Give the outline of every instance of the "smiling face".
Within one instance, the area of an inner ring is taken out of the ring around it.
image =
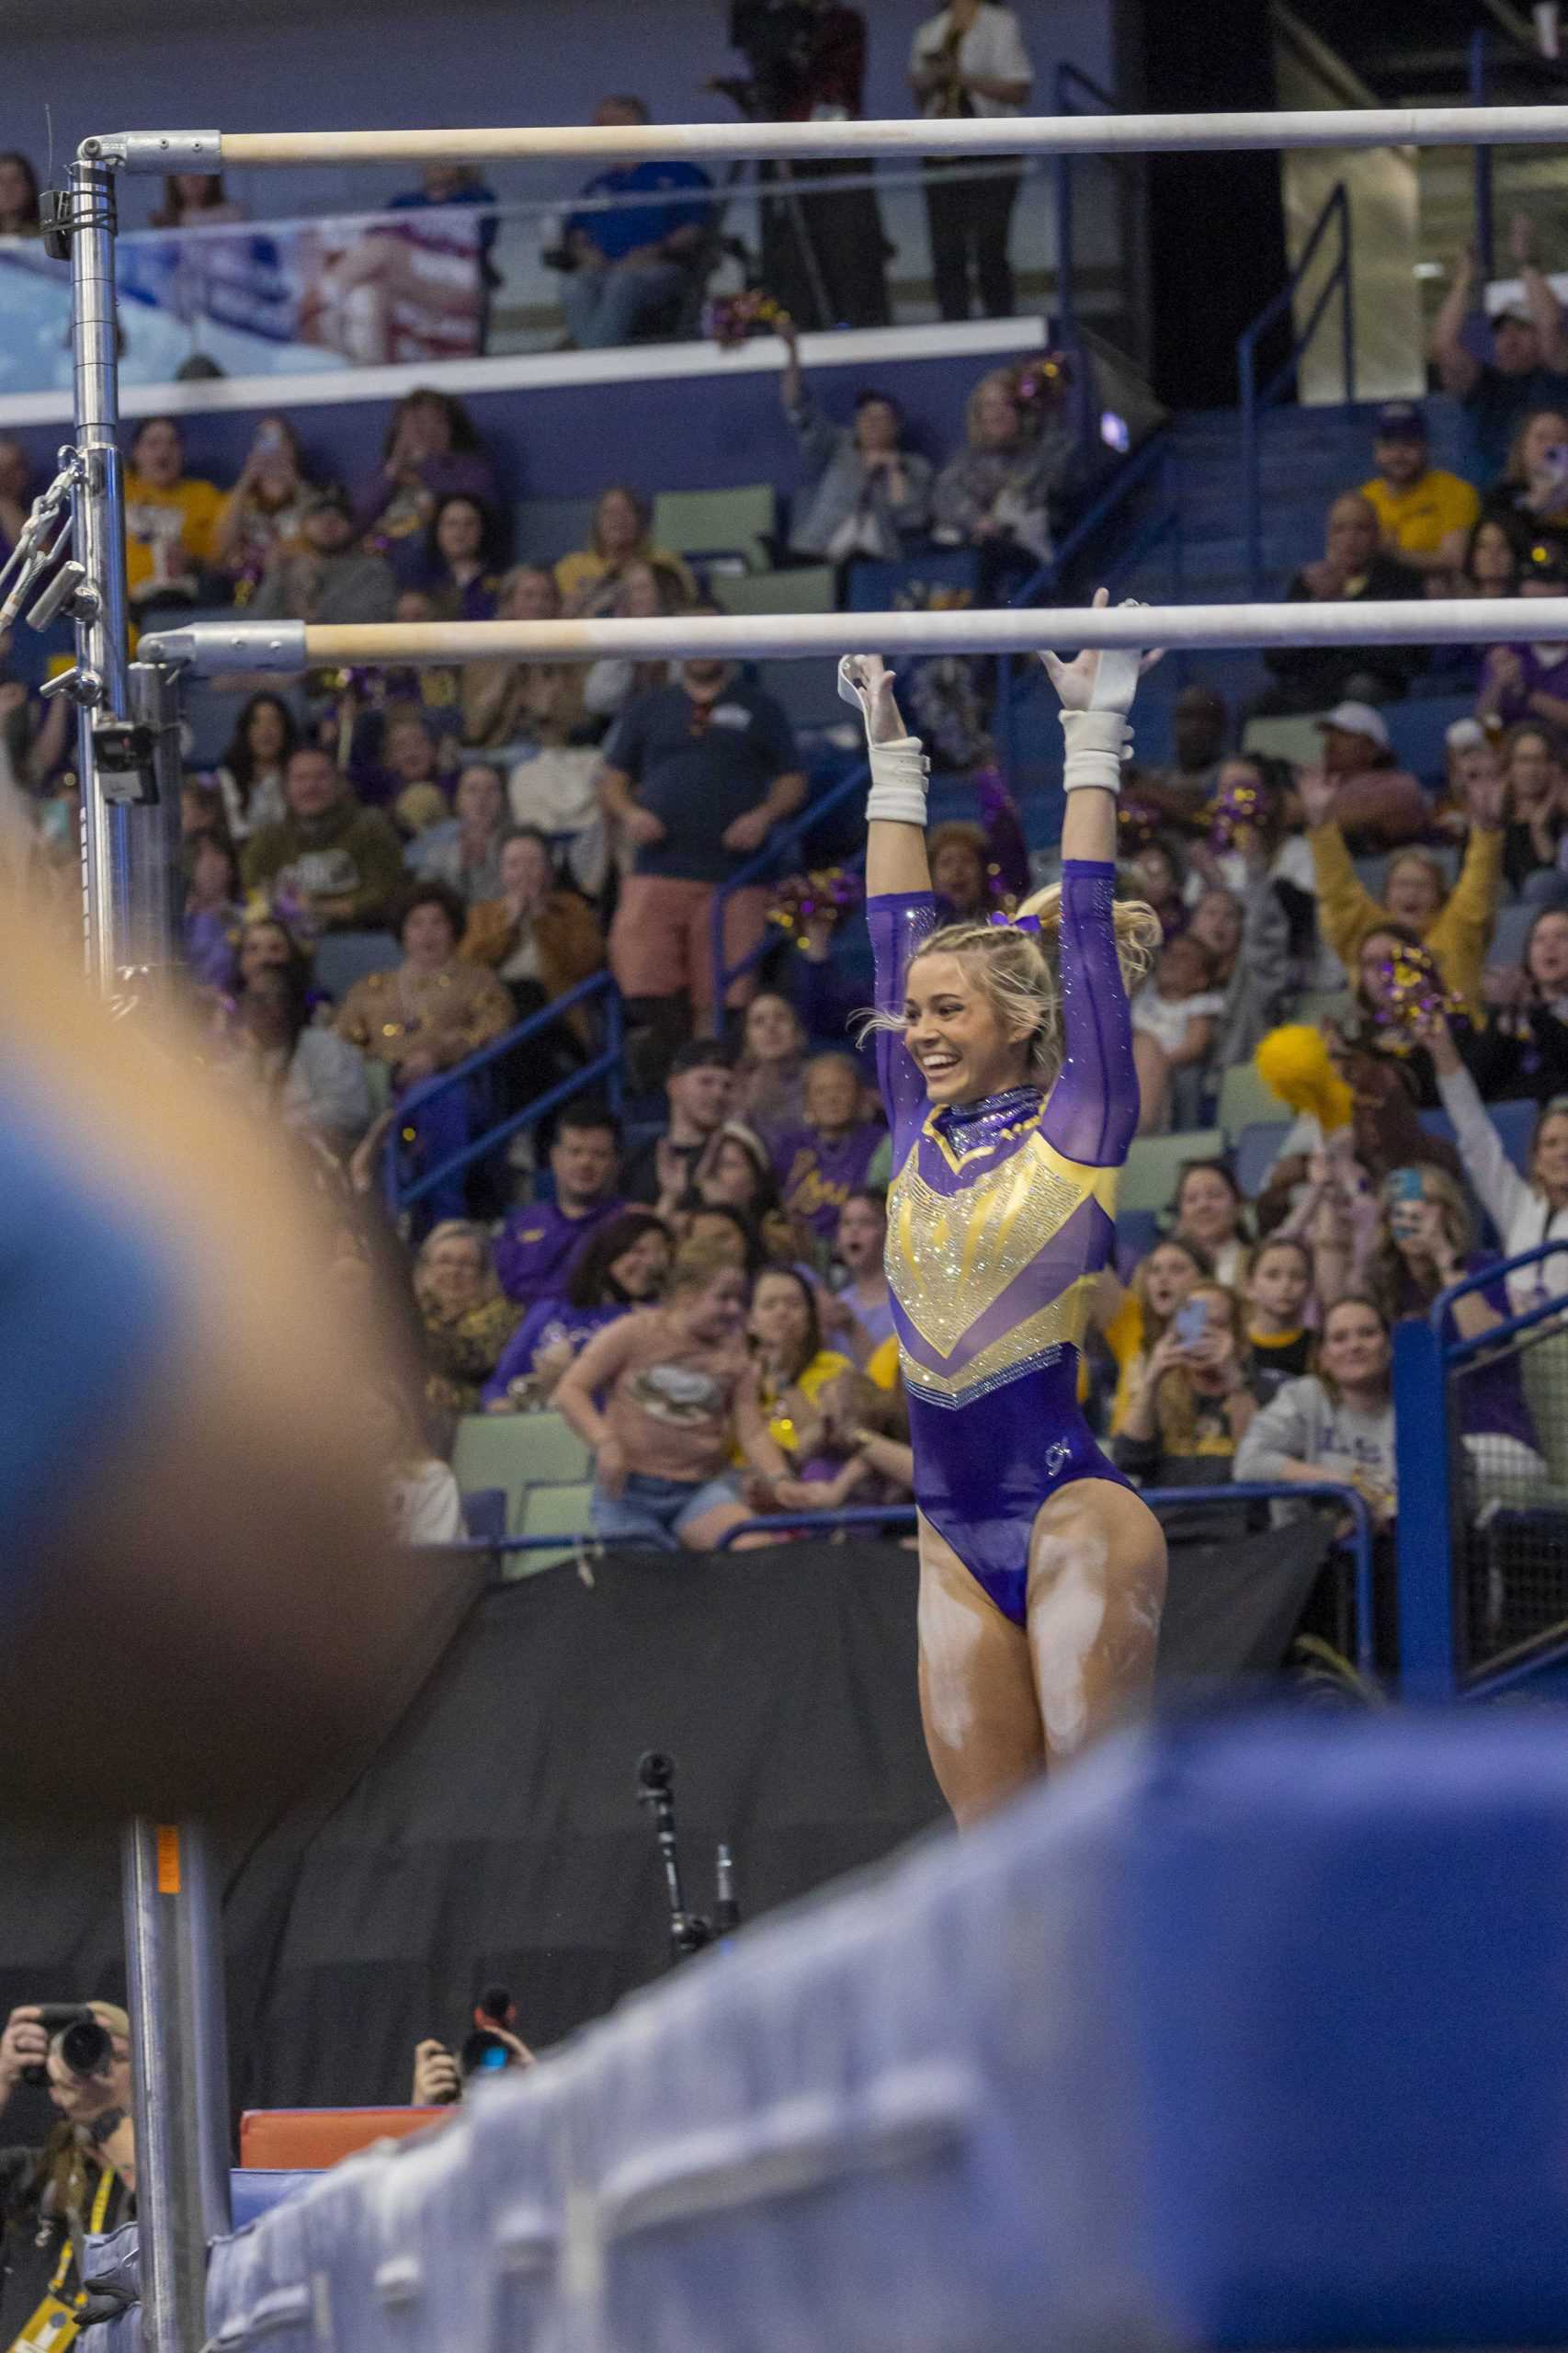
[[[1177,1223],[1181,1230],[1202,1246],[1213,1251],[1232,1240],[1236,1234],[1240,1214],[1238,1199],[1233,1188],[1216,1169],[1194,1168],[1183,1176],[1176,1197]]]
[[[1385,1003],[1391,984],[1384,968],[1406,948],[1407,942],[1386,931],[1379,931],[1367,936],[1358,954],[1358,983],[1359,994],[1368,1005],[1378,1007]]]
[[[1426,858],[1406,856],[1392,860],[1385,881],[1384,903],[1393,920],[1421,933],[1437,917],[1445,895],[1441,884]]]
[[[971,961],[949,953],[917,956],[908,971],[905,1006],[905,1045],[923,1074],[929,1100],[936,1105],[975,1102],[1026,1082],[1031,1074],[1028,1040],[1010,1035],[989,995],[981,986]]]
[[[1554,910],[1539,916],[1531,931],[1526,956],[1526,971],[1543,999],[1550,1003],[1568,995],[1568,910]]]
[[[1388,1335],[1375,1309],[1361,1302],[1346,1299],[1330,1310],[1324,1321],[1318,1356],[1323,1372],[1347,1395],[1369,1398],[1386,1390],[1391,1351]]]
[[[649,1227],[610,1263],[608,1274],[629,1298],[641,1302],[655,1297],[667,1276],[672,1253],[668,1237],[655,1227]]]
[[[1554,1210],[1568,1206],[1568,1111],[1551,1111],[1541,1120],[1531,1158],[1531,1176]]]
[[[799,1020],[788,1000],[777,994],[764,993],[753,1000],[745,1017],[744,1041],[746,1054],[756,1063],[776,1063],[789,1061],[800,1051],[804,1040]]]
[[[462,1313],[479,1303],[483,1292],[484,1260],[480,1245],[471,1237],[454,1234],[433,1240],[421,1259],[424,1286],[439,1307],[449,1315]]]
[[[860,1083],[858,1069],[845,1057],[835,1055],[816,1059],[807,1069],[804,1086],[804,1107],[808,1124],[824,1133],[839,1133],[853,1125],[859,1112]]]
[[[881,1262],[886,1238],[886,1218],[874,1202],[862,1196],[849,1199],[840,1212],[836,1232],[836,1248],[839,1260],[852,1275],[858,1276],[873,1269]]]

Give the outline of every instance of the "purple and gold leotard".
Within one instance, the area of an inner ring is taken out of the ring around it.
[[[1095,1443],[1077,1401],[1078,1359],[1093,1282],[1112,1255],[1116,1183],[1139,1116],[1130,1010],[1114,941],[1112,865],[1068,860],[1063,869],[1060,955],[1064,1062],[1049,1095],[1026,1086],[973,1105],[931,1108],[921,1074],[901,1037],[879,1036],[879,1074],[894,1142],[886,1262],[908,1398],[918,1506],[1000,1609],[1024,1623],[1029,1538],[1040,1506],[1062,1484],[1089,1477],[1128,1484]],[[879,1010],[903,1013],[907,969],[938,925],[931,896],[894,894],[869,900]]]

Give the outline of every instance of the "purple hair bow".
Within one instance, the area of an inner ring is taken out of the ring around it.
[[[994,911],[987,919],[994,926],[1011,927],[1030,933],[1038,933],[1040,928],[1040,916],[1033,915],[1009,915],[999,911]]]

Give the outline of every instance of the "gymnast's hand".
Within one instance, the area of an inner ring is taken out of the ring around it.
[[[859,707],[865,717],[869,743],[878,744],[900,741],[907,733],[893,695],[894,673],[890,671],[880,654],[844,656],[839,666],[840,694],[843,699]]]
[[[1041,650],[1040,658],[1066,710],[1113,711],[1125,717],[1131,712],[1140,675],[1161,658],[1160,652],[1142,654],[1132,649],[1085,649],[1068,664],[1049,651]],[[1102,586],[1095,594],[1091,609],[1103,610],[1109,603],[1109,592]],[[1136,606],[1138,599],[1126,599],[1126,606]]]

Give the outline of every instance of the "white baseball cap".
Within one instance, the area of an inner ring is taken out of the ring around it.
[[[1385,721],[1376,707],[1360,701],[1347,700],[1342,702],[1318,719],[1315,723],[1320,730],[1334,729],[1369,738],[1380,750],[1390,749],[1391,740]]]

